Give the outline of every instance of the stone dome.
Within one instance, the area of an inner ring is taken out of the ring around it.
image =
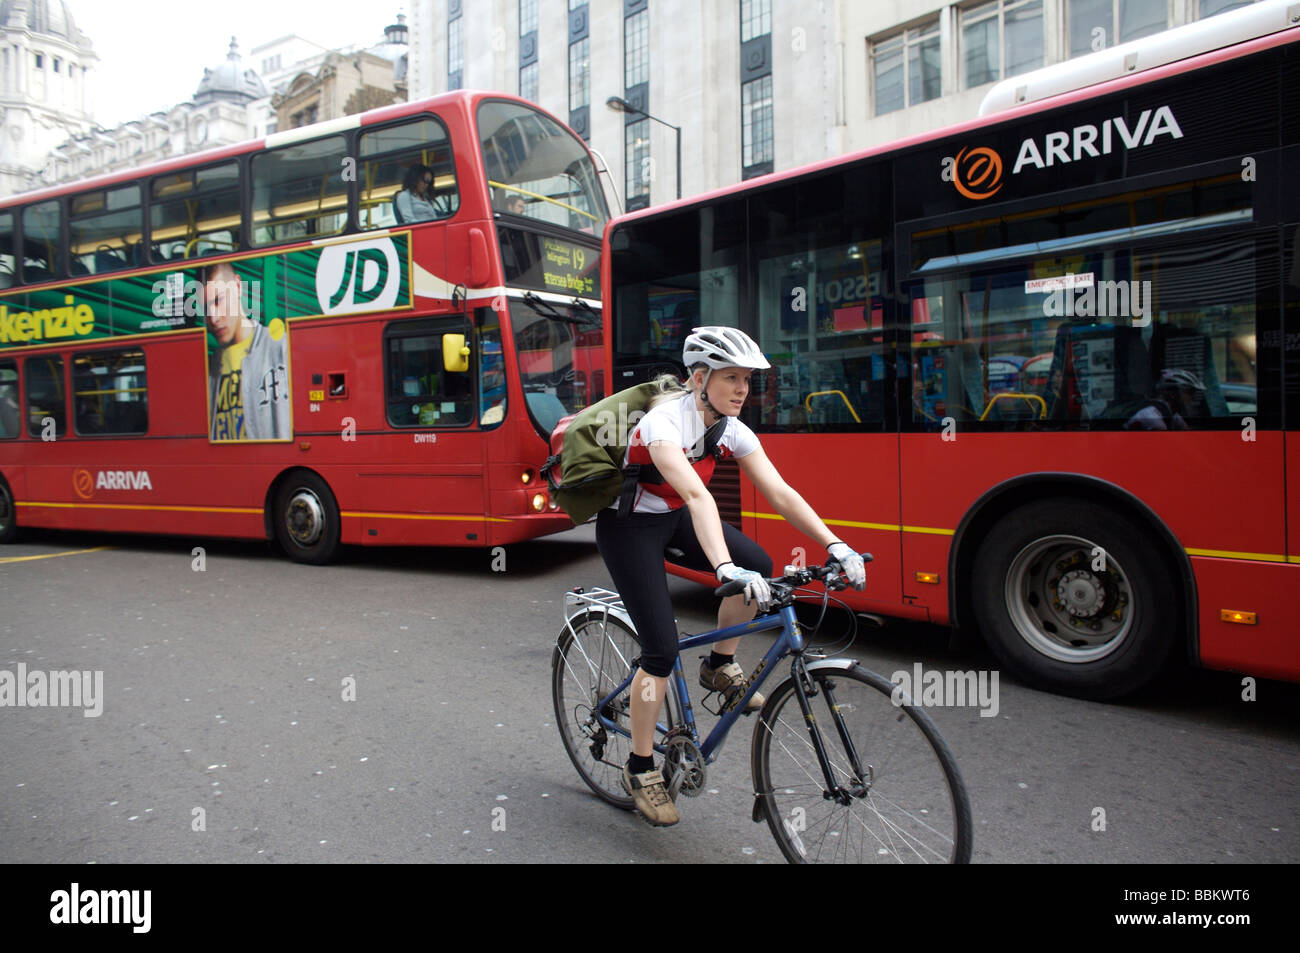
[[[65,0],[0,0],[0,27],[25,30],[34,34],[60,37],[75,45],[89,45],[89,40],[78,30]]]
[[[268,90],[256,70],[243,68],[236,40],[232,35],[227,59],[215,69],[206,69],[194,97],[195,103],[201,105],[214,100],[223,100],[245,103],[268,96]]]

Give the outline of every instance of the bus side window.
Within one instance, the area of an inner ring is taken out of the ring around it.
[[[260,246],[295,240],[325,237],[341,233],[346,228],[349,184],[339,173],[348,154],[346,137],[336,135],[273,149],[254,156],[251,163],[253,183],[252,193],[253,244]]]
[[[57,199],[24,208],[22,214],[23,238],[23,279],[27,283],[48,281],[59,275],[62,271],[60,250],[62,209]]]
[[[26,398],[29,436],[43,439],[48,433],[46,421],[53,421],[53,435],[60,437],[66,433],[66,394],[64,385],[63,360],[61,356],[28,357],[25,364]]]
[[[139,186],[132,185],[114,189],[100,190],[74,195],[70,201],[70,232],[71,252],[70,267],[73,274],[99,274],[129,267],[132,247],[143,232],[143,213]]]
[[[0,213],[0,289],[12,287],[17,283],[15,250],[14,215],[10,212]]]
[[[18,378],[16,365],[12,362],[2,362],[0,366],[0,439],[17,437],[19,433],[20,413],[18,398]]]
[[[167,174],[153,179],[150,186],[151,255],[154,262],[172,261],[237,250],[240,246],[240,178],[238,162],[226,162],[219,165]]]
[[[361,157],[359,211],[361,230],[383,228],[450,217],[459,209],[459,195],[449,135],[441,122],[431,117],[421,118],[363,133],[360,142]],[[400,205],[411,214],[398,214],[399,195],[403,195]]]

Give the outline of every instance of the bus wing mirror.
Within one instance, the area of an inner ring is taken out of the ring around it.
[[[448,333],[444,335],[442,339],[444,370],[450,373],[466,373],[469,369],[470,349],[467,345],[465,335]]]

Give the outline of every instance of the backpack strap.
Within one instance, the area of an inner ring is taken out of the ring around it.
[[[638,489],[639,483],[661,484],[666,482],[654,464],[631,464],[623,468],[624,480],[619,499],[618,517],[625,517],[631,514]],[[706,430],[701,442],[696,445],[702,451],[696,462],[708,456],[714,456],[715,460],[721,458],[721,453],[718,448],[726,429],[726,418],[724,417]]]

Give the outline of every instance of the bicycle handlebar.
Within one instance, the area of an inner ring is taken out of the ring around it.
[[[774,593],[773,605],[784,600],[793,589],[815,580],[824,581],[828,590],[839,590],[847,588],[849,584],[845,578],[840,563],[831,557],[825,565],[806,568],[786,567],[787,571],[783,576],[766,579]],[[724,597],[738,594],[744,591],[746,584],[743,580],[733,580],[714,589],[715,596]],[[865,563],[871,563],[875,557],[870,553],[864,552],[859,554]],[[783,593],[779,598],[775,597],[779,588]]]

